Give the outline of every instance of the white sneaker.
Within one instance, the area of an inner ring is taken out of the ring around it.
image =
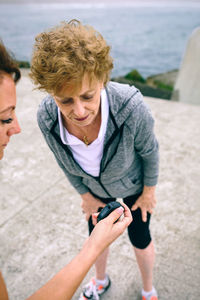
[[[111,281],[109,277],[108,278],[108,284],[106,286],[98,285],[97,287],[95,278],[92,278],[90,282],[83,287],[83,290],[79,298],[79,300],[85,300],[89,299],[94,300],[99,300],[99,295],[101,295],[106,292],[109,287],[110,287],[111,283]]]
[[[158,297],[157,292],[153,286],[152,293],[151,291],[150,295],[146,296],[143,294],[143,290],[142,293],[142,300],[158,300]]]

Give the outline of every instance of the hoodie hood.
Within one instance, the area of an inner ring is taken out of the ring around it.
[[[114,82],[109,82],[106,88],[106,90],[108,98],[110,110],[114,117],[117,125],[119,127],[124,123],[131,113],[133,113],[134,109],[142,102],[142,96],[138,89],[135,88],[137,87],[131,86],[131,87],[127,84],[121,84]]]

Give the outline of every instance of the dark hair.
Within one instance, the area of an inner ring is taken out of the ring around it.
[[[3,73],[7,73],[8,74],[13,75],[13,79],[16,84],[19,79],[20,79],[21,75],[20,71],[16,62],[13,58],[13,57],[8,51],[5,47],[3,43],[0,38],[0,77],[2,77]]]

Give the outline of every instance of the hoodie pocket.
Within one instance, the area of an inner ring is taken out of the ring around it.
[[[131,178],[128,176],[126,176],[121,179],[121,180],[123,184],[127,189],[140,187],[142,184],[141,180],[140,180],[137,178]]]

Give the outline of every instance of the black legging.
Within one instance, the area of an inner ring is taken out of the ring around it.
[[[147,221],[145,222],[142,221],[142,217],[140,208],[136,209],[138,210],[132,211],[131,211],[133,219],[131,223],[128,227],[128,232],[129,238],[133,246],[140,249],[144,249],[150,244],[151,240],[151,236],[149,227],[151,214],[147,212]],[[124,203],[130,208],[131,208],[141,194],[140,192],[140,194],[132,195],[127,197],[123,199]],[[106,204],[112,201],[116,201],[116,199],[114,198],[101,198],[93,194],[93,195],[104,203]],[[92,223],[92,219],[90,216],[88,223],[89,230],[89,234],[91,233],[94,227]]]

